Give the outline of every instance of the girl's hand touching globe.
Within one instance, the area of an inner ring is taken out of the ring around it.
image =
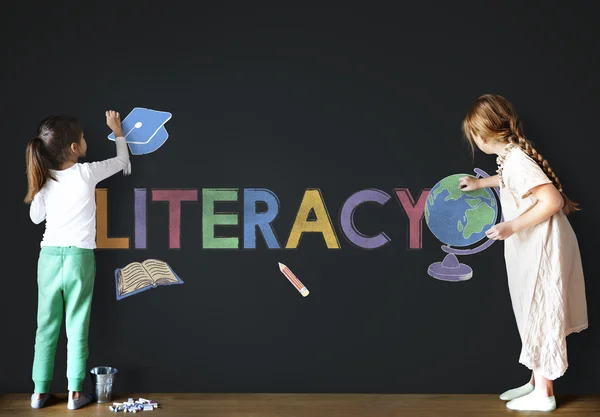
[[[473,191],[479,188],[479,179],[476,178],[472,176],[465,176],[460,178],[459,179],[459,189],[464,192]]]

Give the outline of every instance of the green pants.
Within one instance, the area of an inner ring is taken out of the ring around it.
[[[38,262],[38,303],[37,326],[32,376],[36,393],[48,393],[54,372],[54,361],[58,339],[64,314],[65,318],[67,342],[67,368],[68,390],[73,391],[81,391],[86,372],[86,364],[88,356],[88,333],[92,298],[96,269],[94,250],[74,247],[42,247]]]

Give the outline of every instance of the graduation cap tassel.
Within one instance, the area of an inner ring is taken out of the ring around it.
[[[131,161],[128,161],[128,163],[127,167],[123,169],[123,175],[126,176],[130,175],[131,173]]]

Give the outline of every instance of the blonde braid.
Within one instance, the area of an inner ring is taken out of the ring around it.
[[[532,143],[524,136],[521,121],[516,117],[510,118],[510,134],[508,137],[509,142],[517,144],[525,153],[535,161],[546,174],[561,194],[565,203],[562,211],[566,214],[570,214],[571,212],[580,210],[577,204],[572,202],[563,191],[562,185],[558,177],[551,167],[546,159],[534,148]]]

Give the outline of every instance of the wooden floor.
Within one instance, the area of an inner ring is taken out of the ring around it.
[[[159,408],[152,411],[141,412],[147,417],[155,416],[248,417],[343,417],[390,417],[394,416],[421,417],[466,417],[473,416],[484,417],[512,415],[517,416],[538,416],[542,415],[584,417],[600,416],[600,396],[557,396],[557,409],[551,413],[528,413],[509,410],[497,395],[437,395],[361,394],[137,394],[129,395],[115,395],[112,400],[118,402],[126,401],[128,397],[149,399],[159,403]],[[60,415],[99,416],[115,415],[109,409],[109,404],[91,404],[77,411],[66,410],[66,395],[55,397],[53,403],[42,409],[30,409],[30,394],[0,394],[0,415],[16,417],[25,416],[56,416]]]

